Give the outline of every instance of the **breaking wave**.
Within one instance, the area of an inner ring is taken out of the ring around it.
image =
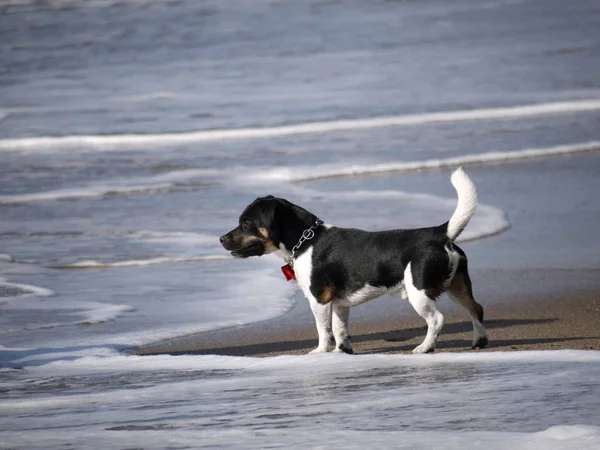
[[[303,182],[329,178],[388,173],[402,173],[426,170],[450,168],[479,164],[508,162],[512,161],[596,151],[600,150],[600,141],[591,141],[584,143],[570,144],[550,147],[481,153],[447,158],[434,159],[421,161],[393,162],[345,166],[337,165],[315,167],[311,166],[299,166],[271,169],[266,169],[256,173],[252,176],[245,176],[244,181],[263,183],[294,182]]]
[[[75,149],[83,150],[87,149],[104,151],[140,148],[147,150],[164,146],[223,140],[269,138],[296,135],[318,134],[336,132],[362,130],[389,127],[411,126],[437,123],[460,122],[482,120],[498,120],[600,110],[600,100],[581,100],[577,101],[547,103],[507,107],[425,113],[359,119],[335,120],[266,127],[231,129],[201,130],[177,133],[98,135],[74,135],[58,137],[37,137],[4,139],[0,140],[0,150],[8,150],[25,152],[64,151]]]
[[[187,188],[192,189],[209,186],[216,183],[212,180],[208,181],[205,179],[220,173],[211,169],[188,169],[168,172],[160,175],[145,177],[141,177],[131,180],[127,184],[119,183],[100,182],[94,185],[53,190],[43,192],[9,195],[0,195],[0,203],[25,203],[39,201],[74,199],[140,193],[154,193]],[[202,181],[197,181],[190,185],[185,183],[202,176]]]
[[[16,298],[23,298],[35,296],[38,297],[49,297],[55,295],[55,294],[52,290],[36,286],[26,284],[9,282],[4,278],[0,278],[0,304],[8,300]]]
[[[175,256],[169,257],[160,257],[144,259],[139,259],[111,262],[107,262],[92,260],[87,260],[65,265],[58,266],[54,266],[54,268],[61,269],[89,269],[112,268],[116,268],[144,266],[173,263],[195,262],[202,261],[210,261],[229,260],[234,258],[229,255],[201,255],[199,256],[186,256],[179,257]]]

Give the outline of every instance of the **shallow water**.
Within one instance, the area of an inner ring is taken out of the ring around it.
[[[95,448],[150,448],[258,448],[287,446],[295,448],[320,448],[324,445],[363,449],[365,445],[400,448],[422,448],[431,445],[442,448],[481,445],[498,450],[509,445],[519,449],[600,449],[600,418],[596,412],[600,369],[600,352],[559,351],[545,352],[369,356],[324,355],[259,359],[210,356],[183,356],[83,358],[73,362],[60,361],[29,371],[26,379],[11,372],[5,373],[1,405],[4,444],[21,448],[65,448],[69,445],[84,446],[93,441]]]

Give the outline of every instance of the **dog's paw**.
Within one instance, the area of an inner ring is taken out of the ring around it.
[[[472,344],[472,349],[480,348],[481,349],[485,348],[488,344],[488,340],[487,336],[482,336],[484,337],[480,337],[476,342],[475,340]]]
[[[309,352],[309,354],[314,354],[327,353],[332,351],[333,349],[333,348],[328,346],[326,347],[322,347],[320,346],[316,348]]]
[[[432,346],[422,344],[413,349],[413,354],[419,354],[430,353],[434,352],[435,348],[436,347]]]
[[[341,352],[348,354],[352,354],[354,353],[352,347],[349,343],[345,344],[342,344],[338,345],[334,352],[343,353]]]

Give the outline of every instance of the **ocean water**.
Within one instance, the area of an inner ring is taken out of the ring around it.
[[[479,442],[495,448],[591,448],[599,443],[600,419],[588,399],[600,392],[597,382],[582,386],[575,381],[597,377],[600,367],[596,353],[529,354],[520,356],[452,355],[411,359],[407,356],[245,359],[218,357],[138,357],[121,355],[120,350],[166,338],[278,317],[302,299],[293,283],[285,283],[275,256],[248,261],[233,260],[220,246],[217,237],[235,226],[241,210],[256,197],[272,193],[304,206],[329,223],[375,230],[423,226],[446,221],[455,207],[455,194],[448,180],[447,195],[440,196],[402,184],[363,183],[381,174],[449,173],[452,167],[523,161],[593,152],[600,148],[600,87],[599,6],[596,2],[526,1],[347,1],[32,1],[0,1],[0,373],[2,441],[11,448],[81,447],[91,439],[106,448],[223,447],[279,445],[306,447],[406,443],[407,448],[433,444],[453,448]],[[482,201],[462,240],[484,239],[511,227],[504,210]],[[569,396],[569,408],[548,407],[564,401],[555,392]],[[499,405],[507,405],[498,418],[489,414]],[[465,420],[455,417],[466,408]]]

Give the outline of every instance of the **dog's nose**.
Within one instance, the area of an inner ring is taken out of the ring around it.
[[[227,240],[228,242],[229,238],[228,234],[221,236],[220,239],[221,244],[224,244]]]

